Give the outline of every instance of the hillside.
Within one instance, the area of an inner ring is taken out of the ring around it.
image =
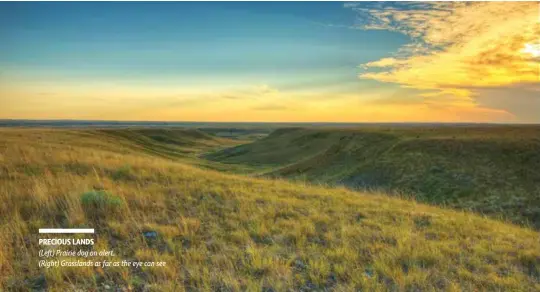
[[[315,187],[291,182],[250,178],[201,169],[150,153],[162,150],[142,146],[136,139],[116,139],[132,133],[115,132],[113,140],[110,132],[55,130],[1,129],[0,138],[0,290],[110,290],[114,289],[140,291],[296,291],[319,290],[352,291],[458,291],[462,290],[529,291],[540,289],[540,245],[538,232],[467,213],[438,208],[374,193],[355,192],[344,188]],[[37,229],[45,227],[96,227],[94,249],[113,249],[118,259],[158,260],[167,262],[167,266],[137,269],[127,267],[93,268],[62,267],[45,269],[37,267]],[[281,139],[295,131],[274,133]],[[171,139],[181,140],[181,134]]]
[[[343,185],[357,189],[377,189],[385,192],[402,193],[413,196],[419,201],[473,210],[498,217],[502,216],[519,223],[528,222],[540,228],[540,126],[438,126],[412,127],[376,127],[353,129],[324,129],[310,128],[280,129],[261,140],[212,153],[205,156],[209,160],[236,165],[251,166],[254,173],[262,173],[266,176],[291,178],[335,185]]]
[[[99,135],[104,135],[112,138],[116,141],[125,141],[125,145],[137,147],[151,154],[167,157],[177,157],[185,156],[189,154],[196,154],[217,147],[232,146],[246,141],[237,141],[208,134],[196,129],[190,129],[174,128],[170,129],[150,128],[138,128],[133,129],[99,129],[95,131]],[[94,133],[93,129],[88,131]]]

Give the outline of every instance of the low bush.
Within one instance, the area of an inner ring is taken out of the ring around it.
[[[121,197],[107,192],[103,190],[94,190],[86,192],[81,195],[81,203],[86,214],[90,218],[98,218],[118,214],[120,210],[124,207],[124,202]]]

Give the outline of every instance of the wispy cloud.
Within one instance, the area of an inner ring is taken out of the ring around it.
[[[262,111],[275,111],[286,110],[287,108],[286,106],[277,104],[266,104],[268,105],[264,105],[252,107],[252,109]]]
[[[178,94],[178,95],[171,98],[166,98],[162,100],[168,100],[168,106],[194,106],[225,101],[230,103],[237,102],[244,102],[261,101],[274,97],[279,94],[278,90],[266,84],[259,84],[261,85],[250,86],[246,86],[242,88],[238,88],[226,90],[195,92]]]
[[[540,9],[538,3],[528,2],[431,2],[427,3],[388,3],[376,8],[348,2],[345,7],[355,10],[358,14],[357,28],[395,31],[410,36],[410,42],[399,50],[395,55],[360,65],[366,70],[359,75],[360,78],[400,84],[404,87],[424,90],[425,102],[436,102],[450,106],[474,108],[480,106],[475,99],[475,87],[507,87],[517,83],[540,83],[540,61],[537,49],[540,44]]]

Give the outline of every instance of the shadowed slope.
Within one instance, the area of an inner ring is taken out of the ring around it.
[[[154,154],[176,157],[190,154],[194,154],[214,148],[219,147],[236,145],[242,142],[210,135],[195,129],[101,129],[96,132],[118,139],[127,140],[128,144],[132,143]]]
[[[265,139],[209,154],[205,158],[223,163],[247,165],[266,170],[265,175],[292,178],[325,183],[345,185],[354,188],[373,188],[408,193],[425,202],[448,205],[508,217],[516,222],[529,221],[536,225],[540,224],[540,126],[492,126],[470,127],[420,127],[398,128],[332,129],[284,129],[276,131]]]

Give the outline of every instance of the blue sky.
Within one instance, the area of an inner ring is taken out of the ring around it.
[[[322,109],[344,110],[348,113],[346,121],[394,120],[393,115],[401,110],[397,106],[416,102],[415,112],[427,112],[424,115],[436,118],[440,113],[421,94],[446,96],[442,86],[425,87],[420,82],[409,82],[396,75],[402,67],[381,66],[376,61],[395,57],[403,47],[415,42],[414,36],[396,21],[365,23],[388,16],[380,16],[381,3],[357,3],[349,5],[340,2],[0,2],[0,98],[6,109],[0,113],[2,118],[96,118],[128,119],[229,120],[231,115],[216,118],[217,108],[226,106],[225,101],[235,107],[244,100],[250,107],[234,115],[242,115],[247,119],[280,120],[283,115],[289,120],[337,120],[339,115],[322,112]],[[466,116],[452,114],[456,104],[463,106],[463,100],[455,101],[445,112],[447,118],[474,120],[474,112],[467,112]],[[97,114],[99,107],[123,107],[129,102],[130,110]],[[253,111],[254,108],[284,109],[281,113],[274,110],[272,114]],[[412,66],[413,56],[407,56],[407,74],[415,70]],[[238,104],[230,100],[219,102],[217,96],[235,96]],[[294,111],[312,111],[304,116],[294,116]],[[397,119],[414,120],[419,118],[399,115]],[[183,108],[170,109],[171,105],[183,104]],[[370,74],[365,74],[366,64],[370,67]],[[460,95],[459,88],[450,93]],[[154,112],[144,111],[148,107],[154,108]],[[359,12],[369,11],[369,17]],[[372,25],[363,27],[358,22]],[[332,100],[342,100],[340,105]]]
[[[385,33],[327,26],[327,24],[352,24],[356,15],[337,2],[307,3],[289,3],[285,2],[265,3],[128,3],[59,3],[0,3],[0,36],[2,40],[0,59],[2,65],[15,70],[45,70],[47,75],[69,75],[74,77],[128,80],[160,80],[172,77],[224,76],[244,82],[253,79],[260,81],[294,83],[294,75],[302,74],[302,79],[312,78],[324,82],[325,77],[334,82],[338,81],[349,82],[356,79],[355,69],[358,64],[379,58],[395,50],[404,43],[405,37],[395,33]]]

